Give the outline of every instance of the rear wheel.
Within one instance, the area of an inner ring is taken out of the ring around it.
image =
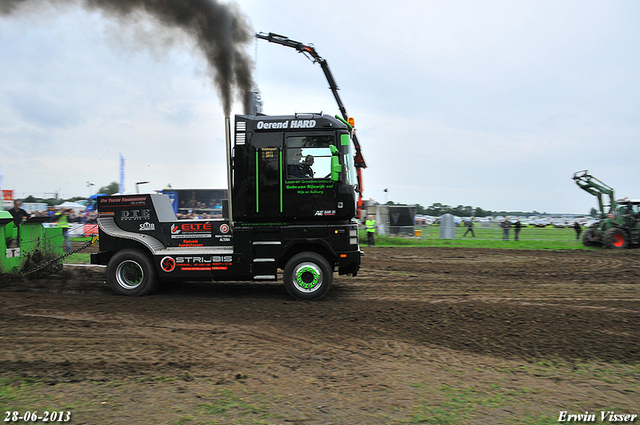
[[[142,252],[137,250],[124,250],[114,255],[109,262],[107,268],[107,281],[112,290],[120,295],[141,296],[154,292],[157,286],[157,273],[149,256]]]
[[[628,233],[624,230],[619,228],[611,228],[605,232],[603,240],[604,244],[607,248],[616,249],[623,249],[627,248],[629,241]]]
[[[332,283],[333,271],[327,260],[322,256],[313,252],[303,252],[292,257],[287,263],[284,269],[283,278],[286,289],[293,297],[299,300],[316,300],[322,298],[329,290]]]

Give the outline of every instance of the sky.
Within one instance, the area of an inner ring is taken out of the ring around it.
[[[427,206],[437,203],[495,210],[587,214],[596,204],[595,198],[577,187],[571,177],[575,171],[586,170],[615,189],[617,196],[640,197],[637,172],[640,150],[640,1],[453,0],[337,1],[318,2],[238,0],[237,5],[256,32],[274,32],[314,46],[329,63],[349,115],[353,116],[367,167],[364,171],[364,197],[383,203],[389,201]],[[125,191],[135,193],[138,181],[141,192],[164,188],[226,188],[223,109],[200,53],[179,33],[159,33],[153,46],[139,42],[140,35],[155,37],[156,27],[147,21],[125,26],[81,7],[48,7],[0,18],[0,168],[3,174],[2,189],[13,189],[16,197],[86,196],[119,179],[119,154],[125,156]],[[255,62],[254,76],[262,95],[264,114],[276,115],[309,112],[340,113],[320,67],[292,49],[260,40],[245,47]],[[235,102],[232,113],[242,113],[242,102]]]

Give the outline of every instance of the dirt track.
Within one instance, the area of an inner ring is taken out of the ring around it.
[[[0,378],[36,377],[46,384],[37,386],[38,402],[50,407],[25,405],[24,397],[6,401],[0,394],[0,407],[15,409],[72,409],[76,423],[326,423],[444,423],[445,416],[455,423],[536,423],[539,417],[556,423],[560,409],[576,413],[609,408],[640,414],[640,251],[529,251],[441,248],[367,248],[359,276],[337,277],[327,298],[314,303],[292,301],[281,284],[191,284],[165,286],[160,294],[139,299],[114,296],[104,284],[101,269],[67,267],[62,275],[30,282],[3,282],[0,286]]]

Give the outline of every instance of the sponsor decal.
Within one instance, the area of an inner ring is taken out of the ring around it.
[[[336,213],[336,211],[334,210],[319,210],[315,212],[315,216],[334,216]]]
[[[112,198],[100,198],[98,202],[102,205],[115,205],[119,206],[138,205],[142,205],[146,204],[148,198],[146,197],[134,197]]]
[[[171,257],[165,257],[161,260],[160,264],[163,271],[167,272],[171,272],[175,269],[176,265],[176,261]]]
[[[228,270],[228,267],[232,265],[232,255],[227,255],[223,256],[215,255],[213,256],[190,256],[164,257],[161,261],[161,268],[166,272],[172,272],[177,267],[181,271],[203,271],[224,270]]]
[[[297,194],[306,195],[320,195],[324,194],[326,189],[331,189],[333,186],[333,184],[327,183],[306,182],[302,181],[291,181],[284,186],[288,190],[295,190]]]
[[[205,246],[197,239],[193,240],[187,239],[184,240],[179,242],[179,247],[200,247]]]
[[[151,220],[151,209],[141,209],[139,210],[121,210],[120,221],[145,220]]]
[[[185,223],[176,223],[172,224],[171,229],[171,238],[177,239],[186,238],[212,238],[211,231],[211,222],[189,222]]]
[[[258,121],[255,127],[259,130],[280,129],[295,129],[314,128],[317,124],[317,120],[285,120],[281,121],[274,121],[272,122]]]
[[[221,224],[219,229],[220,233],[225,234],[227,234],[229,231],[230,230],[229,225],[225,223],[226,224]]]
[[[139,231],[154,231],[155,229],[155,225],[154,223],[144,222],[146,223],[140,224]]]

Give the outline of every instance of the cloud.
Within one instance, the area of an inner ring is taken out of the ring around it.
[[[72,125],[78,125],[84,121],[82,112],[75,107],[72,103],[68,103],[45,98],[36,93],[30,93],[22,90],[20,93],[12,92],[5,92],[2,96],[7,98],[11,106],[26,123],[32,125],[41,130],[49,130],[59,128],[65,128]]]

